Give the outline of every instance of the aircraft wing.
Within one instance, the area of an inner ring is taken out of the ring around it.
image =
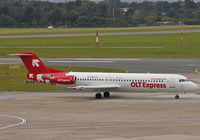
[[[108,89],[117,89],[121,87],[120,85],[97,85],[93,86],[81,86],[73,87],[73,89],[82,90],[95,90]]]

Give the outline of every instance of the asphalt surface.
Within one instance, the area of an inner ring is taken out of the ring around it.
[[[116,69],[125,70],[129,72],[133,72],[140,73],[138,72],[144,73],[142,72],[159,73],[193,73],[197,72],[200,67],[200,58],[132,58],[128,59],[112,58],[42,58],[42,60],[46,65],[59,66],[72,66],[87,67],[108,68]],[[0,64],[18,64],[22,65],[22,63],[21,59],[17,58],[0,58]]]
[[[54,34],[48,35],[50,34],[44,35],[14,35],[4,36],[0,36],[1,39],[10,38],[39,38],[37,37],[41,38],[56,37],[64,37],[81,36],[96,36],[96,34],[94,33],[82,33],[80,34]],[[99,33],[100,36],[105,36],[122,35],[135,35],[152,34],[171,34],[180,33],[179,29],[174,31],[154,31],[138,32],[123,32],[115,33],[117,32],[113,33]],[[200,32],[200,30],[198,29],[196,30],[184,30],[183,33],[191,33]]]
[[[177,100],[174,99],[174,95],[170,95],[161,93],[146,94],[142,93],[129,94],[125,93],[111,93],[111,97],[107,99],[96,100],[94,97],[94,93],[86,93],[84,94],[72,93],[65,91],[43,91],[14,92],[0,92],[0,113],[0,138],[3,140],[20,140],[24,139],[39,140],[171,140],[200,140],[200,115],[199,111],[200,103],[200,95],[196,94],[180,94],[181,99]],[[23,120],[28,122],[15,125]]]

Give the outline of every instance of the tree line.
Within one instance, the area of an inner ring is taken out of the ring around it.
[[[0,27],[45,27],[51,25],[61,27],[59,26],[68,27],[98,27],[121,26],[141,26],[146,25],[169,24],[177,24],[180,22],[192,25],[196,24],[200,24],[200,3],[196,3],[191,0],[186,0],[183,2],[169,2],[165,1],[153,2],[149,2],[147,1],[139,3],[135,2],[130,3],[122,2],[119,0],[107,0],[99,2],[95,2],[87,0],[66,1],[65,3],[51,3],[46,1],[14,0],[0,0]]]

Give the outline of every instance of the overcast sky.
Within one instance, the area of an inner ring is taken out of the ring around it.
[[[148,1],[170,1],[168,2],[181,1],[179,0],[145,0]],[[131,2],[135,1],[139,2],[146,1],[144,0],[122,0],[120,1]],[[58,2],[65,2],[66,0],[49,0],[47,1]],[[103,0],[93,0],[91,1],[97,1],[95,2],[101,1]],[[194,0],[192,1],[199,2],[200,2],[200,0]],[[46,1],[48,0],[43,0]],[[71,0],[68,0],[69,1]]]

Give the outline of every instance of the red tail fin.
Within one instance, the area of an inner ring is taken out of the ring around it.
[[[51,70],[47,68],[45,64],[41,61],[37,55],[32,52],[20,52],[22,53],[10,54],[11,55],[21,56],[19,57],[21,58],[29,73],[50,73],[51,71]]]

